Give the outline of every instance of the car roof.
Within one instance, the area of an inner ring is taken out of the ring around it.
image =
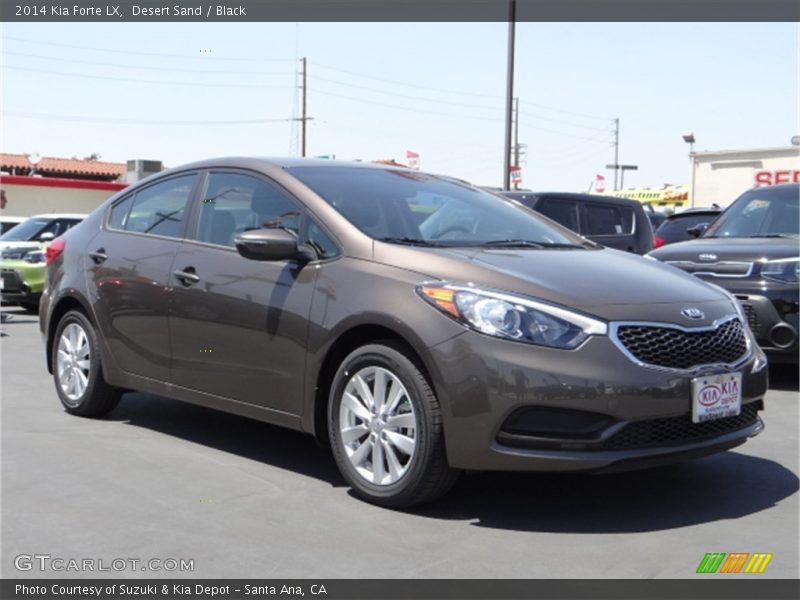
[[[85,219],[89,214],[63,213],[45,213],[43,214],[39,214],[28,217],[25,219],[31,219],[35,218],[40,219],[46,218],[53,219],[69,218],[78,219]]]
[[[266,167],[281,168],[285,169],[304,166],[323,167],[350,167],[401,170],[411,171],[411,169],[378,163],[322,159],[290,157],[262,157],[230,156],[203,160],[175,167],[181,170],[202,168],[225,167],[262,168]]]
[[[586,202],[601,202],[621,205],[622,206],[643,206],[640,202],[636,200],[596,194],[565,192],[527,191],[513,191],[501,192],[505,195],[512,198],[523,196],[548,197],[554,198],[571,199]]]

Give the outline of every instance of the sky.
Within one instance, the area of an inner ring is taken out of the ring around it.
[[[233,155],[299,156],[299,58],[307,57],[308,156],[335,155],[338,160],[406,159],[407,149],[420,154],[421,169],[459,177],[481,185],[501,186],[503,177],[504,121],[508,24],[498,23],[7,23],[2,26],[2,107],[0,143],[4,152],[80,158],[96,153],[112,163],[135,158],[160,160],[169,167],[205,158]],[[519,99],[519,142],[527,145],[522,174],[524,187],[539,190],[586,191],[597,173],[613,184],[613,173],[604,166],[614,162],[613,119],[619,118],[619,163],[639,166],[625,175],[625,188],[687,183],[689,176],[688,146],[681,136],[694,133],[697,151],[787,146],[799,132],[798,23],[517,23],[515,94]]]

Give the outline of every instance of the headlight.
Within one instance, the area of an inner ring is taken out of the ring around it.
[[[607,323],[568,310],[531,299],[467,286],[443,284],[425,284],[418,287],[417,291],[422,298],[443,312],[476,331],[496,337],[550,347],[568,349],[577,348],[589,335],[607,335]]]
[[[762,266],[761,271],[761,275],[763,278],[789,284],[797,284],[800,280],[800,258],[788,258],[775,260],[765,262]]]
[[[37,263],[45,263],[45,253],[41,251],[30,251],[25,254],[23,258],[25,262],[36,264]]]

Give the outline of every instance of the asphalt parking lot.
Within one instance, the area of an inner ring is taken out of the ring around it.
[[[691,578],[706,552],[769,552],[775,555],[762,577],[798,578],[798,394],[796,370],[771,368],[772,388],[767,395],[766,432],[733,451],[689,463],[647,471],[609,475],[476,474],[463,478],[449,495],[432,505],[406,513],[372,507],[351,497],[328,452],[318,447],[311,437],[246,419],[143,394],[129,394],[105,420],[91,420],[68,416],[61,408],[46,369],[37,319],[9,306],[14,319],[2,326],[2,577],[87,577],[93,573],[18,571],[14,565],[17,555],[43,554],[68,559],[194,559],[194,572],[113,572],[106,576],[287,578]]]

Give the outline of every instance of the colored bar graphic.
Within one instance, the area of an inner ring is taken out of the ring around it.
[[[744,570],[745,573],[763,573],[770,561],[773,555],[772,553],[754,553]]]
[[[750,553],[730,553],[722,566],[720,573],[739,573],[743,567]]]
[[[706,553],[696,571],[698,573],[716,573],[727,553]]]

